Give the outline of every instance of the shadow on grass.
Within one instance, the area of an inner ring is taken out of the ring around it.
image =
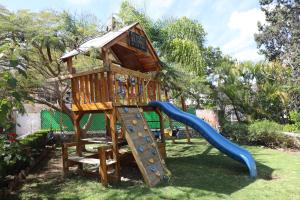
[[[230,194],[239,190],[247,186],[252,183],[257,179],[261,179],[268,180],[272,179],[273,169],[259,162],[256,162],[257,167],[258,171],[258,176],[256,179],[248,177],[248,172],[247,168],[243,165],[222,154],[217,154],[211,155],[207,153],[213,148],[209,147],[201,154],[196,155],[181,157],[173,157],[167,158],[167,165],[172,173],[172,177],[169,184],[173,186],[184,187],[188,187],[192,189],[199,189],[224,194]]]
[[[60,165],[59,160],[59,159],[54,161],[50,159],[53,157],[53,153],[49,154],[47,158],[43,160],[34,168],[30,171],[30,174],[26,177],[25,184],[21,187],[20,187],[18,191],[14,192],[8,199],[14,200],[17,199],[45,199],[45,197],[47,197],[46,199],[54,199],[54,194],[55,194],[61,191],[61,185],[63,181],[61,174],[61,169],[57,168],[53,169],[46,169],[50,162],[52,162],[52,166],[54,164]],[[23,194],[24,191],[26,191],[26,195],[24,197]]]
[[[103,188],[96,178],[88,178],[74,174],[62,180],[61,171],[55,172],[50,176],[44,177],[37,176],[27,180],[26,186],[21,189],[12,199],[87,199],[139,199],[142,197],[146,199],[194,199],[197,197],[212,195],[218,198],[224,198],[229,195],[246,187],[256,180],[249,177],[247,168],[243,165],[220,153],[216,152],[212,146],[208,145],[197,145],[187,145],[169,146],[170,150],[170,157],[166,159],[168,169],[173,173],[168,183],[163,183],[154,188],[149,188],[144,185],[142,177],[137,168],[128,167],[122,169],[122,175],[128,178],[128,181],[123,181],[117,185],[113,185],[108,188]],[[256,162],[258,171],[258,179],[270,180],[272,177],[273,169],[265,165],[260,162]],[[49,173],[49,167],[45,170]],[[56,160],[60,160],[56,156]]]

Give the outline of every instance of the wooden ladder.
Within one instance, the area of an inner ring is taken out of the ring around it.
[[[109,182],[113,181],[117,181],[117,174],[116,176],[117,168],[117,162],[114,158],[113,160],[113,155],[112,146],[103,146],[98,148],[100,162],[99,171],[100,179],[103,186],[107,187]]]

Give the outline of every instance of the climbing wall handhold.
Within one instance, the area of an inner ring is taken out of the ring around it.
[[[123,109],[125,113],[128,113],[129,109],[127,107],[123,107],[125,108]]]
[[[156,155],[156,151],[153,149],[152,148],[151,153],[152,155]]]
[[[139,132],[138,131],[138,136],[141,137],[143,137],[143,133]]]
[[[127,128],[130,132],[134,132],[134,128],[130,125],[128,125]]]
[[[151,163],[154,163],[154,159],[152,158],[151,157],[148,161]]]
[[[156,167],[152,165],[152,166],[149,167],[150,171],[152,172],[156,172],[157,171]]]
[[[135,125],[137,124],[137,120],[132,120],[132,124]]]
[[[144,140],[148,142],[151,142],[150,136],[144,136]]]
[[[144,153],[144,147],[140,145],[138,148],[138,151],[142,153],[143,151]]]
[[[159,171],[158,171],[154,173],[156,174],[155,175],[160,177],[160,175],[161,175]]]
[[[136,117],[137,119],[141,119],[142,117],[140,113],[136,113]]]

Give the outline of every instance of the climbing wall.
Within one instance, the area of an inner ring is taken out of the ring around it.
[[[123,107],[125,108],[117,108],[118,117],[123,127],[126,132],[125,136],[128,143],[133,153],[133,155],[142,174],[147,185],[151,187],[159,183],[165,176],[165,164],[163,159],[162,159],[158,149],[157,144],[147,124],[143,115],[143,111],[136,108]]]

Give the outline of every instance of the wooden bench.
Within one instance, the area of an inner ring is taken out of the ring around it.
[[[93,165],[99,168],[99,174],[101,182],[104,186],[108,186],[109,175],[113,178],[115,171],[116,173],[115,166],[117,165],[117,161],[113,159],[112,160],[111,150],[112,146],[100,146],[98,149],[98,158],[94,158],[82,156],[74,155],[76,156],[69,156],[68,152],[68,148],[73,146],[77,146],[78,144],[74,142],[75,143],[67,143],[62,146],[62,151],[63,171],[64,175],[68,173],[70,167],[76,164],[78,165],[79,169],[82,169],[82,165],[84,164]]]

